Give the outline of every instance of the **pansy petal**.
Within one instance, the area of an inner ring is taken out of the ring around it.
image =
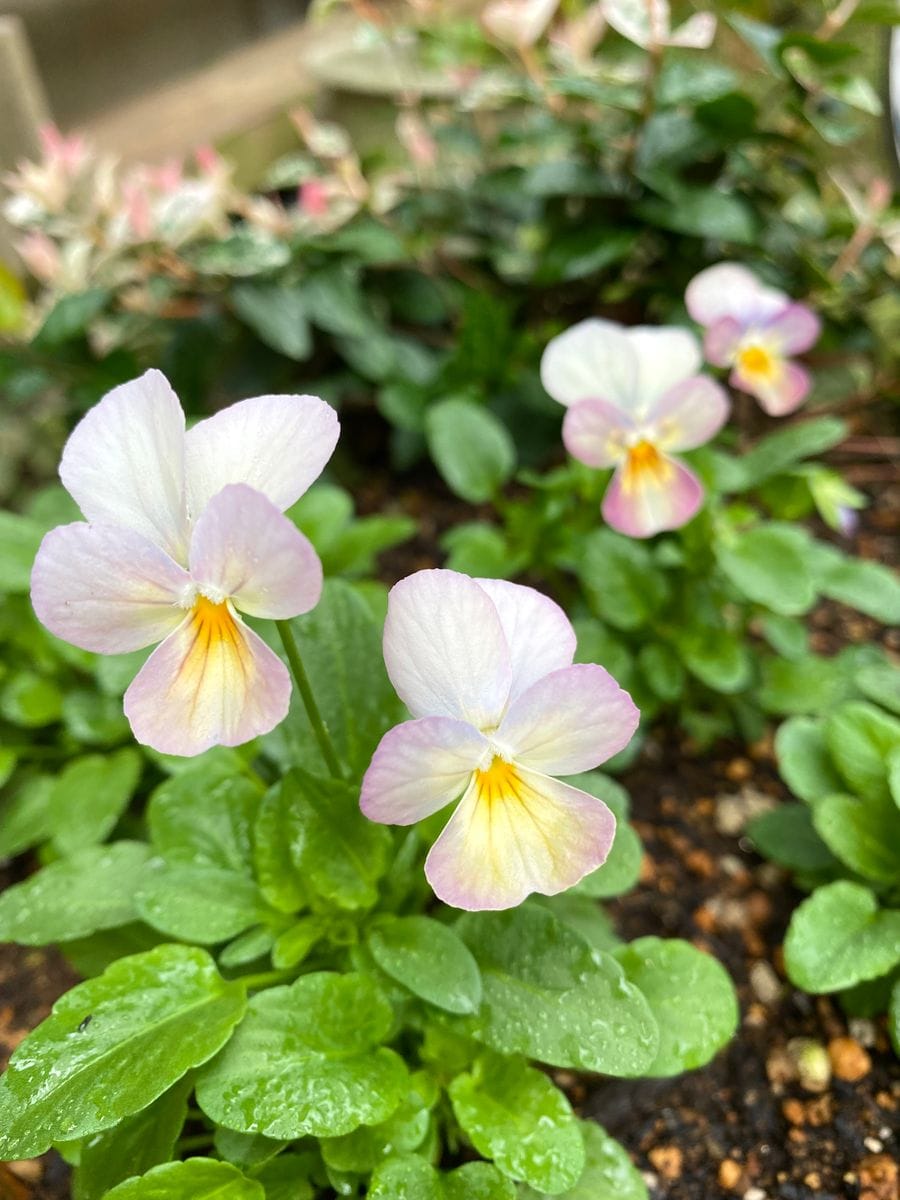
[[[821,322],[815,313],[805,305],[792,302],[765,327],[766,340],[772,342],[782,354],[789,355],[803,353],[811,348],[819,338],[821,331]]]
[[[713,365],[723,367],[731,365],[736,355],[745,332],[744,326],[735,317],[724,316],[715,319],[705,330],[703,345],[706,360]]]
[[[291,689],[290,678],[282,661],[236,616],[227,604],[213,605],[201,600],[177,629],[158,646],[124,694],[124,708],[136,740],[163,753],[192,757],[215,745],[235,746],[270,731],[287,715]]]
[[[704,376],[697,375],[680,383],[666,393],[653,412],[653,419],[656,431],[655,444],[665,451],[681,451],[693,449],[706,443],[721,429],[728,417],[730,405],[724,389],[716,382]]]
[[[630,406],[636,385],[638,368],[633,347],[625,329],[614,323],[598,319],[588,319],[577,324],[551,340],[543,352],[540,369],[543,386],[551,397],[567,407],[584,399],[602,399],[618,405]]]
[[[512,680],[510,653],[497,610],[489,596],[475,581],[460,573],[444,570],[422,570],[400,581],[390,592],[384,632],[384,660],[394,688],[413,716],[451,716],[481,728],[496,726],[505,707]]]
[[[678,528],[687,523],[700,508],[703,500],[703,488],[696,476],[682,463],[665,455],[659,455],[659,465],[654,469],[628,470],[627,466],[618,468],[606,492],[602,506],[603,519],[613,528],[630,537],[645,538],[662,531]]]
[[[65,445],[59,470],[60,478],[88,521],[132,528],[181,561],[186,548],[187,528],[184,495],[184,417],[178,400],[165,377],[157,370],[148,370],[143,376],[114,388],[80,420]]]
[[[469,910],[507,909],[515,906],[532,893],[552,895],[565,891],[605,861],[615,836],[615,817],[602,801],[568,785],[517,765],[508,772],[508,779],[487,783],[476,775],[465,796],[430,851],[424,869],[436,896],[451,906]]]
[[[510,654],[512,675],[509,697],[510,702],[531,686],[534,681],[549,673],[572,663],[577,643],[575,632],[566,614],[558,604],[536,589],[502,580],[478,578],[475,582],[485,591],[495,606]]]
[[[644,416],[660,397],[676,384],[695,374],[702,365],[701,347],[697,337],[688,330],[669,327],[654,327],[638,326],[627,330],[638,366],[635,399],[632,406],[636,416]]]
[[[602,666],[590,664],[575,664],[553,672],[540,679],[512,703],[496,735],[496,741],[515,762],[542,773],[568,775],[592,769],[622,750],[633,737],[639,721],[639,713],[631,698]]]
[[[735,387],[755,395],[763,409],[771,416],[783,416],[795,411],[803,402],[810,390],[811,379],[807,371],[793,362],[781,360],[777,363],[777,368],[767,380],[748,376],[736,368],[730,376],[730,383]]]
[[[399,724],[383,736],[362,781],[360,806],[364,814],[372,820],[389,824],[408,825],[424,819],[461,795],[468,783],[474,769],[490,756],[489,743],[480,732],[468,723],[445,717],[428,717]]]
[[[89,525],[81,522],[55,528],[44,537],[35,559],[31,580],[32,605],[40,621],[55,635],[85,650],[108,654],[130,652],[161,641],[182,622],[185,614],[179,603],[190,593],[191,583],[188,573],[155,544],[132,530],[102,525]]]
[[[274,619],[285,619],[307,612],[317,604],[322,592],[322,568],[318,556],[309,541],[286,516],[260,492],[244,484],[225,486],[207,505],[195,525],[190,548],[191,574],[199,590],[217,601],[229,596],[238,609],[253,616]]]
[[[562,431],[563,441],[569,453],[577,460],[591,467],[604,468],[616,465],[624,456],[628,438],[636,431],[634,421],[625,411],[606,401],[600,400],[583,400],[571,406],[565,414]]]
[[[339,434],[339,424],[335,411],[318,397],[307,395],[267,395],[239,402],[200,422],[188,431],[186,442],[186,474],[189,511],[193,519],[197,518],[212,498],[228,484],[245,483],[261,492],[282,512],[291,506],[319,476],[333,453]]]
[[[707,268],[692,279],[686,290],[685,303],[690,316],[701,325],[707,326],[722,317],[732,316],[744,327],[772,318],[790,302],[784,293],[764,286],[748,268],[736,263],[723,262]]]

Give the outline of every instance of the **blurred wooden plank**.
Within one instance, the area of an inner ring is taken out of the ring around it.
[[[0,171],[12,168],[20,159],[37,155],[40,146],[38,130],[50,117],[48,103],[32,57],[23,22],[16,15],[0,16]],[[13,253],[10,229],[0,216],[0,260],[15,267],[17,261]]]

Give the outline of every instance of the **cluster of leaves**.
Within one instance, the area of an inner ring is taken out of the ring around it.
[[[785,942],[785,965],[793,983],[813,993],[837,993],[850,1015],[873,1016],[888,1011],[893,1042],[900,1053],[900,668],[878,664],[859,671],[855,681],[864,698],[822,704],[820,715],[794,715],[777,731],[776,748],[781,775],[796,799],[756,818],[750,831],[761,853],[793,872],[796,880],[810,895],[793,914]]]
[[[59,944],[85,978],[18,1047],[0,1086],[0,1158],[26,1158],[55,1145],[75,1167],[75,1195],[84,1200],[152,1196],[312,1197],[331,1187],[341,1195],[512,1198],[543,1194],[641,1199],[646,1189],[622,1149],[598,1127],[581,1124],[561,1090],[529,1061],[622,1076],[667,1075],[703,1065],[731,1037],[738,1019],[734,990],[721,966],[686,942],[649,937],[622,944],[597,903],[634,885],[641,853],[622,788],[599,772],[577,777],[578,785],[607,800],[621,827],[609,860],[568,894],[503,913],[463,914],[434,906],[421,866],[436,825],[395,830],[368,822],[358,808],[359,781],[379,737],[403,715],[381,662],[380,597],[372,585],[331,580],[317,609],[291,624],[347,778],[330,778],[302,711],[294,711],[282,727],[239,752],[218,749],[188,762],[125,750],[75,757],[60,775],[26,774],[16,787],[0,832],[3,853],[38,845],[45,866],[0,896],[0,938],[28,945]]]

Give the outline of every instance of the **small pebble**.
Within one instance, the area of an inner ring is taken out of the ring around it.
[[[752,1187],[743,1194],[742,1200],[767,1200],[766,1194],[760,1187]]]
[[[788,1042],[787,1049],[796,1066],[799,1081],[804,1090],[815,1093],[824,1092],[828,1087],[831,1079],[832,1069],[828,1052],[822,1042],[809,1038],[795,1038]]]
[[[884,1148],[882,1142],[871,1136],[864,1139],[864,1146],[869,1152],[876,1155],[881,1154]]]
[[[833,1072],[836,1077],[847,1082],[856,1082],[863,1078],[871,1071],[872,1063],[868,1053],[854,1037],[837,1037],[828,1042],[828,1054]]]
[[[733,1191],[737,1189],[741,1182],[743,1177],[743,1170],[739,1163],[732,1159],[726,1158],[721,1162],[718,1172],[718,1181],[720,1186],[726,1190]]]
[[[763,1004],[774,1005],[782,994],[782,986],[772,966],[765,960],[758,960],[750,967],[749,976],[751,987],[758,998]]]
[[[856,1039],[863,1047],[870,1048],[875,1047],[877,1040],[877,1028],[872,1020],[865,1018],[852,1018],[849,1023],[849,1030],[851,1037]]]
[[[648,1154],[649,1160],[660,1176],[667,1180],[674,1180],[680,1178],[683,1165],[683,1153],[677,1146],[661,1146],[650,1150]]]

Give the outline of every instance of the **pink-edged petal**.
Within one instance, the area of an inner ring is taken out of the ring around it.
[[[285,619],[307,612],[317,604],[322,592],[322,566],[308,538],[262,494],[244,483],[225,486],[208,504],[195,525],[190,548],[191,573],[195,583],[203,593],[216,599],[231,598],[237,608],[253,616],[274,619]]]
[[[717,22],[715,15],[709,12],[700,12],[692,15],[675,30],[671,34],[667,43],[670,46],[686,48],[705,49],[711,45],[715,37]]]
[[[497,725],[506,705],[512,680],[510,653],[497,610],[487,593],[470,577],[448,570],[422,570],[400,581],[390,592],[384,632],[384,660],[394,688],[413,716],[450,716],[466,721],[480,729]]]
[[[536,589],[502,580],[478,578],[475,582],[486,592],[496,609],[510,654],[512,675],[509,697],[510,702],[531,686],[534,681],[549,673],[572,663],[577,645],[576,634],[566,614],[558,604]]]
[[[192,757],[215,745],[235,746],[270,731],[287,716],[291,689],[290,678],[282,661],[225,605],[212,606],[201,600],[177,629],[158,646],[124,694],[124,709],[137,741],[163,753]]]
[[[729,378],[732,386],[748,392],[755,396],[764,410],[771,416],[783,416],[795,411],[804,401],[811,387],[811,378],[806,370],[793,362],[781,360],[769,379],[764,379],[754,376],[749,376],[736,367]]]
[[[636,386],[632,408],[636,416],[643,417],[667,391],[677,384],[695,374],[702,366],[702,354],[699,340],[692,331],[671,327],[658,327],[637,326],[627,331],[638,366]]]
[[[491,770],[481,779],[477,773],[460,804],[429,853],[424,871],[437,897],[453,907],[470,910],[495,910],[513,907],[535,892],[549,896],[565,891],[605,861],[615,837],[615,817],[601,801],[573,787],[515,764],[505,778],[490,780]]]
[[[701,325],[707,326],[722,317],[732,316],[744,327],[756,322],[765,321],[774,316],[790,302],[784,293],[764,286],[749,269],[739,264],[724,262],[707,268],[692,279],[686,290],[685,301],[690,316]]]
[[[152,369],[137,379],[114,388],[82,418],[69,437],[64,449],[59,471],[62,482],[89,522],[132,528],[182,562],[186,548],[187,528],[184,493],[184,418],[178,399],[163,374]]]
[[[708,362],[719,367],[731,366],[745,333],[745,327],[735,317],[724,316],[715,319],[705,330],[704,339],[704,353]]]
[[[681,451],[693,449],[706,443],[721,429],[728,417],[730,407],[726,393],[720,385],[707,377],[697,375],[675,386],[662,398],[653,413],[655,433],[654,442],[661,449],[667,451]]]
[[[817,341],[821,333],[821,323],[817,315],[805,305],[792,302],[765,327],[765,335],[767,342],[772,342],[784,356],[806,352]]]
[[[602,666],[590,664],[575,664],[553,672],[535,683],[511,705],[495,737],[506,755],[521,765],[543,773],[569,775],[592,769],[622,750],[630,741],[638,726],[640,715],[631,698]]]
[[[397,725],[382,738],[363,779],[360,800],[361,810],[371,820],[389,824],[408,825],[426,818],[460,796],[468,784],[474,769],[490,756],[489,743],[480,732],[468,723],[445,717],[428,717]]]
[[[567,450],[576,459],[591,467],[604,468],[618,464],[624,456],[629,438],[636,431],[635,423],[629,414],[611,403],[601,400],[583,400],[571,406],[567,411],[563,420],[562,437]]]
[[[661,454],[656,468],[630,469],[627,464],[617,469],[605,495],[602,506],[603,517],[611,527],[630,537],[645,538],[662,531],[678,528],[685,524],[697,513],[703,502],[703,487],[695,475],[682,462]]]
[[[588,319],[577,324],[551,340],[543,352],[540,369],[543,386],[552,398],[567,407],[585,399],[602,399],[627,408],[631,407],[638,376],[638,367],[633,347],[627,331],[616,323],[598,319]]]
[[[55,635],[83,649],[106,654],[125,653],[157,643],[175,629],[184,618],[185,610],[179,606],[190,593],[191,583],[188,573],[154,543],[132,530],[110,526],[76,523],[52,529],[44,538],[35,559],[31,579],[31,602],[40,621]]]
[[[335,411],[321,399],[308,395],[267,395],[238,402],[194,426],[186,436],[186,470],[188,505],[192,519],[196,519],[212,498],[228,484],[245,483],[262,493],[283,512],[302,495],[321,473],[333,452],[339,436],[339,424]]]

